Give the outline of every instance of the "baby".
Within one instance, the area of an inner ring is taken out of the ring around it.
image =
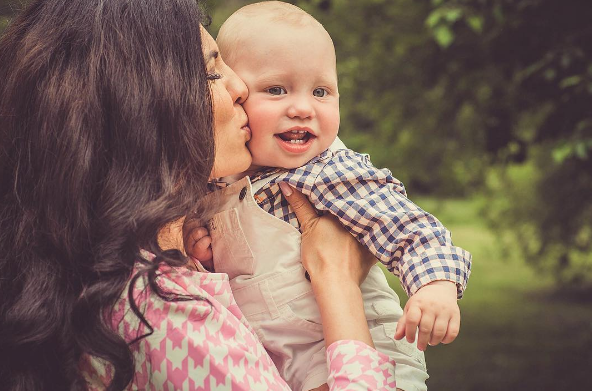
[[[375,168],[366,156],[347,149],[337,138],[340,120],[335,51],[330,36],[319,22],[298,7],[283,2],[271,1],[245,6],[233,14],[222,26],[217,39],[221,54],[227,63],[246,83],[250,93],[244,105],[252,133],[248,146],[253,156],[253,167],[241,177],[231,179],[232,184],[210,195],[218,200],[219,209],[209,224],[216,272],[228,273],[237,303],[269,352],[281,374],[294,390],[311,390],[323,385],[327,378],[322,327],[313,294],[300,262],[300,236],[298,221],[280,192],[279,184],[285,182],[306,194],[319,211],[332,214],[399,279],[410,297],[404,312],[378,265],[373,267],[361,287],[369,326],[376,348],[395,359],[397,388],[404,390],[426,390],[427,375],[423,353],[427,344],[449,343],[456,337],[461,322],[457,299],[461,297],[470,273],[470,253],[452,245],[449,233],[440,222],[407,199],[403,185],[387,170]],[[413,344],[419,327],[417,347]]]

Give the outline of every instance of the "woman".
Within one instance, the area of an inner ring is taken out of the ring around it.
[[[243,83],[224,65],[210,36],[201,30],[202,14],[194,0],[35,0],[7,30],[0,43],[0,177],[0,384],[7,390],[125,389],[212,388],[230,382],[235,389],[288,389],[236,306],[224,275],[185,269],[186,259],[179,250],[162,250],[156,238],[160,228],[188,213],[197,198],[205,194],[208,178],[243,171],[251,162],[245,143],[250,135],[240,103],[248,94]],[[334,227],[332,220],[318,219],[299,194],[287,194],[304,225],[303,256],[322,312],[328,344],[341,339],[327,350],[335,373],[329,382],[342,387],[351,380],[338,363],[357,354],[355,366],[374,365],[361,383],[376,388],[392,379],[391,363],[371,348],[357,285],[363,277],[363,255],[348,235]],[[339,294],[339,303],[330,300]],[[348,308],[338,306],[350,301]]]

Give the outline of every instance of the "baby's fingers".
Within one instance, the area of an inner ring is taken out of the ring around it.
[[[406,314],[404,314],[398,321],[394,337],[396,340],[400,340],[405,336]]]
[[[199,227],[189,230],[189,231],[185,238],[185,248],[188,255],[200,261],[207,261],[212,259],[211,242],[211,238],[208,231],[205,227]]]
[[[194,258],[202,262],[211,260],[213,256],[211,246],[212,241],[210,236],[206,236],[196,241],[193,247],[193,251],[191,254]]]
[[[427,347],[428,342],[432,333],[433,328],[435,319],[433,314],[428,312],[428,313],[424,312],[422,315],[420,324],[419,325],[419,330],[417,346],[419,350],[424,351]]]
[[[436,320],[433,327],[430,340],[429,341],[429,345],[432,346],[438,345],[442,341],[446,334],[449,326],[449,318],[444,316],[439,316]]]
[[[454,341],[458,335],[460,330],[460,313],[455,313],[449,322],[446,334],[442,340],[442,343],[447,344],[448,344]]]
[[[410,343],[414,342],[417,329],[419,325],[422,318],[422,313],[419,307],[414,306],[410,306],[410,307],[406,314],[406,319],[405,330],[406,340]]]

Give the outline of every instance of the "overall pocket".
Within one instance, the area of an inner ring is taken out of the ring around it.
[[[254,259],[253,254],[249,246],[239,220],[236,207],[228,210],[215,214],[208,224],[208,226],[212,240],[212,247],[214,268],[216,273],[226,273],[231,280],[238,276],[243,275],[251,276],[254,271]]]
[[[300,330],[301,333],[305,330],[314,333],[311,335],[316,335],[316,338],[322,338],[323,327],[321,323],[320,312],[315,300],[314,295],[311,288],[310,292],[300,296],[283,305],[280,312],[282,317],[286,323],[296,331]]]

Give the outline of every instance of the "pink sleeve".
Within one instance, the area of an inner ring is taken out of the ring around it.
[[[281,378],[271,359],[253,332],[216,301],[182,301],[174,302],[154,301],[155,306],[147,310],[146,314],[154,330],[153,334],[140,341],[134,350],[137,368],[134,387],[150,389],[177,389],[208,390],[221,388],[243,391],[259,389],[264,390],[290,390]]]
[[[328,384],[331,391],[346,390],[354,391],[361,390],[396,390],[395,375],[395,362],[389,357],[382,353],[359,341],[337,341],[330,345],[327,350],[327,363],[329,370]]]

